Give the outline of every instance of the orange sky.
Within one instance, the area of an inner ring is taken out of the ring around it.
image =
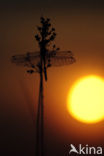
[[[53,26],[55,26],[57,34],[56,44],[63,50],[72,50],[77,60],[75,64],[66,67],[57,68],[53,68],[49,69],[48,74],[48,82],[44,83],[45,109],[45,113],[46,139],[50,142],[49,147],[51,150],[51,144],[50,140],[52,140],[52,144],[56,139],[56,143],[60,142],[61,147],[63,144],[68,144],[72,141],[76,143],[78,142],[96,144],[103,144],[104,135],[103,132],[103,123],[88,126],[80,123],[70,117],[67,111],[66,107],[66,103],[68,92],[70,88],[75,81],[81,77],[89,74],[93,74],[98,75],[104,77],[104,69],[103,71],[104,63],[103,59],[104,57],[104,42],[103,44],[104,36],[104,11],[99,4],[98,8],[94,4],[93,9],[90,5],[85,8],[77,6],[73,4],[71,9],[66,8],[58,7],[53,11],[54,7],[52,5],[50,9],[44,7],[44,14],[52,19]],[[8,132],[9,137],[13,135],[13,138],[17,132],[15,127],[20,125],[24,125],[23,127],[24,131],[22,130],[18,132],[22,135],[25,132],[25,135],[33,134],[32,130],[33,126],[31,113],[32,115],[33,107],[36,111],[38,97],[39,77],[38,75],[29,76],[25,73],[25,69],[18,67],[13,64],[11,64],[10,59],[12,55],[24,53],[28,51],[34,51],[38,49],[37,44],[34,38],[34,34],[37,32],[35,26],[39,24],[39,20],[41,13],[38,8],[33,10],[31,9],[27,11],[24,9],[17,10],[13,9],[14,10],[6,10],[2,11],[1,17],[1,55],[0,60],[1,64],[0,68],[1,74],[0,89],[0,93],[1,105],[0,105],[2,125],[11,124],[11,126],[6,126],[11,131],[13,125],[13,130],[15,130],[14,135]],[[53,138],[50,136],[54,136]]]

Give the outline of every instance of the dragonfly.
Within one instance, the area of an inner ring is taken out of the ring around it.
[[[44,74],[46,82],[47,80],[47,74],[46,69],[50,68],[51,67],[56,67],[63,66],[67,65],[72,64],[76,61],[74,56],[72,52],[70,51],[57,51],[59,52],[53,51],[48,51],[50,52],[46,53],[45,60],[46,60],[45,65],[46,66],[42,67],[42,71]],[[12,56],[12,60],[11,58],[12,63],[15,63],[16,65],[23,66],[28,68],[27,72],[31,74],[34,73],[40,73],[40,67],[41,63],[40,60],[41,56],[39,51],[35,51],[37,52],[27,52],[27,53],[22,55],[18,55]],[[44,60],[43,61],[44,63]]]

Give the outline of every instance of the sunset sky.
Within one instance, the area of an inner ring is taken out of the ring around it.
[[[104,146],[104,125],[103,121],[99,123],[90,125],[84,124],[79,122],[70,116],[67,110],[67,98],[69,90],[75,81],[82,77],[89,75],[97,75],[104,78],[104,8],[104,4],[103,0],[43,0],[18,1],[6,0],[0,2],[0,43],[1,48],[0,57],[0,70],[1,74],[0,89],[0,128],[0,151],[2,150],[4,155],[18,156],[34,156],[35,140],[35,122],[38,97],[39,83],[39,74],[28,75],[25,68],[16,66],[17,65],[11,63],[11,56],[18,54],[24,54],[28,51],[34,51],[39,50],[36,42],[34,36],[37,32],[36,27],[40,21],[40,16],[51,18],[52,25],[56,28],[57,35],[55,44],[62,50],[71,50],[73,53],[77,61],[73,65],[55,68],[55,67],[48,70],[48,81],[44,83],[44,93],[45,115],[45,144],[46,156],[63,156],[68,153],[70,143],[74,143],[77,147],[79,143],[86,145],[87,144],[94,146]]]

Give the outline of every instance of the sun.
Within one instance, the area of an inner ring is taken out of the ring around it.
[[[82,122],[92,124],[90,123],[95,123],[99,122],[104,119],[104,80],[100,77],[92,75],[91,76],[87,76],[79,80],[72,86],[71,91],[69,91],[67,102],[67,105],[68,111],[73,117]]]

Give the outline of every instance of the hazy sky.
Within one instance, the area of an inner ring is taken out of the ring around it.
[[[35,127],[32,119],[35,118],[37,105],[38,95],[39,78],[37,74],[32,76],[27,75],[24,68],[15,66],[14,64],[11,64],[10,59],[12,55],[24,53],[28,51],[34,51],[38,49],[34,36],[36,32],[36,27],[39,23],[39,19],[41,15],[51,18],[53,25],[56,29],[57,34],[56,43],[62,50],[72,50],[77,60],[75,64],[66,67],[56,68],[51,68],[48,72],[48,82],[44,84],[45,106],[45,124],[46,146],[47,156],[63,156],[66,151],[67,154],[68,147],[67,145],[71,143],[75,144],[80,143],[95,145],[103,145],[104,141],[103,127],[103,123],[92,125],[81,124],[72,118],[67,112],[66,103],[68,92],[73,83],[81,77],[91,74],[95,74],[104,77],[104,4],[103,0],[43,0],[37,0],[31,1],[0,1],[0,45],[1,49],[0,66],[1,75],[0,88],[0,122],[1,128],[0,133],[1,137],[1,145],[0,147],[4,152],[7,155],[11,154],[11,156],[18,155],[23,156],[33,156],[34,154],[35,139],[34,137]],[[33,106],[35,111],[35,116],[33,113]]]

